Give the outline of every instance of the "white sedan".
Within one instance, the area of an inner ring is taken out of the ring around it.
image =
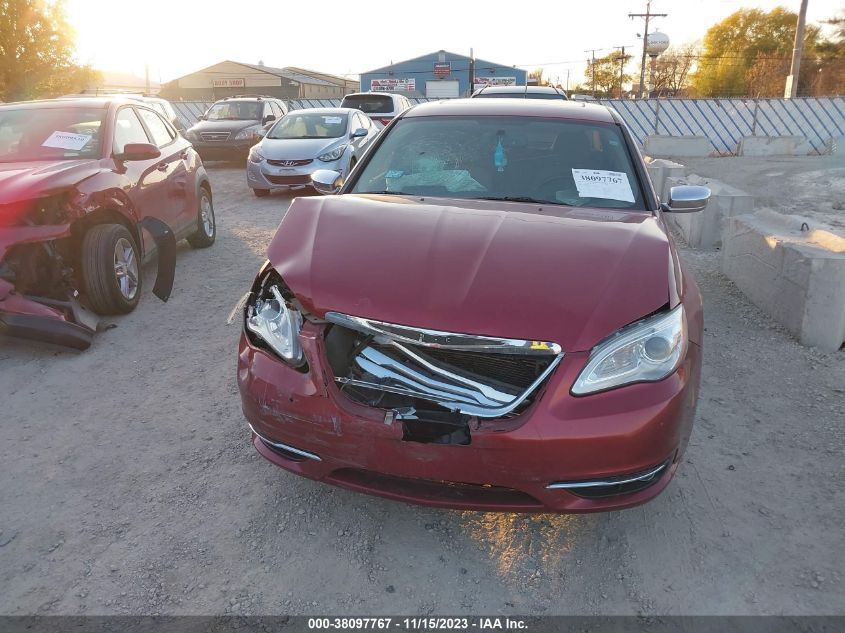
[[[287,190],[303,188],[311,185],[311,173],[321,169],[328,169],[338,172],[346,177],[379,132],[374,123],[358,110],[347,108],[316,108],[292,111],[274,123],[259,143],[251,148],[247,163],[247,183],[257,197],[268,196],[273,189]]]

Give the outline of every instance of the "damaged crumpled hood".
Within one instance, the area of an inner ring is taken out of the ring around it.
[[[650,213],[553,207],[537,213],[537,207],[500,202],[435,200],[428,202],[393,196],[347,196],[301,198],[294,200],[268,250],[269,260],[308,311],[320,317],[330,311],[416,327],[462,333],[558,342],[566,352],[587,350],[612,332],[663,307],[669,299],[670,252],[667,238]]]
[[[62,189],[71,187],[101,170],[100,161],[91,159],[78,159],[73,160],[0,163],[0,205],[8,204],[40,197]]]

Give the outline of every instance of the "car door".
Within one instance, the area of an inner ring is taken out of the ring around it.
[[[157,197],[159,193],[154,185],[161,180],[161,174],[158,169],[159,159],[136,161],[123,161],[115,158],[115,171],[126,179],[127,185],[125,192],[141,221],[148,216],[159,217],[158,209],[159,203]],[[116,113],[112,143],[113,157],[123,154],[126,144],[143,143],[147,144],[152,142],[133,107],[127,105],[119,108]],[[146,256],[154,246],[151,234],[144,232],[142,245],[138,245]]]
[[[161,204],[158,218],[168,224],[178,237],[196,224],[197,215],[195,205],[191,204],[195,192],[188,190],[189,176],[186,162],[188,157],[188,145],[158,113],[145,107],[138,107],[137,111],[152,141],[162,151],[156,168],[159,173],[156,178],[150,177],[149,184],[158,189],[156,200]]]

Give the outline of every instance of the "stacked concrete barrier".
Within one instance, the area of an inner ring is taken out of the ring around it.
[[[755,205],[754,197],[741,190],[714,179],[707,179],[694,175],[683,177],[666,177],[662,200],[667,201],[670,187],[682,185],[701,185],[710,188],[711,196],[707,206],[703,211],[692,213],[669,213],[664,216],[669,224],[679,231],[689,246],[700,249],[714,249],[721,246],[723,221],[728,218],[753,212]]]
[[[667,178],[682,178],[685,174],[685,168],[682,164],[665,159],[657,159],[646,157],[646,164],[648,173],[656,192],[662,201],[668,200],[668,191],[665,189]]]
[[[705,157],[711,154],[713,148],[708,138],[704,136],[681,136],[659,135],[650,135],[645,138],[643,149],[644,153],[653,157]]]
[[[816,346],[828,350],[838,350],[845,340],[845,234],[807,218],[782,215],[770,210],[761,210],[754,214],[727,218],[722,239],[722,270],[750,300],[791,331],[803,344]]]
[[[812,151],[805,137],[801,136],[748,136],[742,138],[738,144],[737,155],[742,156],[791,156],[806,155]]]

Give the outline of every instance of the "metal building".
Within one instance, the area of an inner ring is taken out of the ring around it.
[[[441,50],[415,58],[399,62],[361,74],[361,91],[385,91],[398,92],[410,97],[451,98],[471,95],[470,76],[473,71],[470,57]],[[526,85],[527,71],[513,66],[508,66],[476,58],[474,72],[475,83],[474,89],[487,85]]]
[[[359,82],[334,75],[292,67],[278,68],[232,61],[228,60],[162,84],[160,95],[174,101],[211,101],[244,93],[265,95],[287,100],[292,99],[338,99],[349,93],[359,91]]]

